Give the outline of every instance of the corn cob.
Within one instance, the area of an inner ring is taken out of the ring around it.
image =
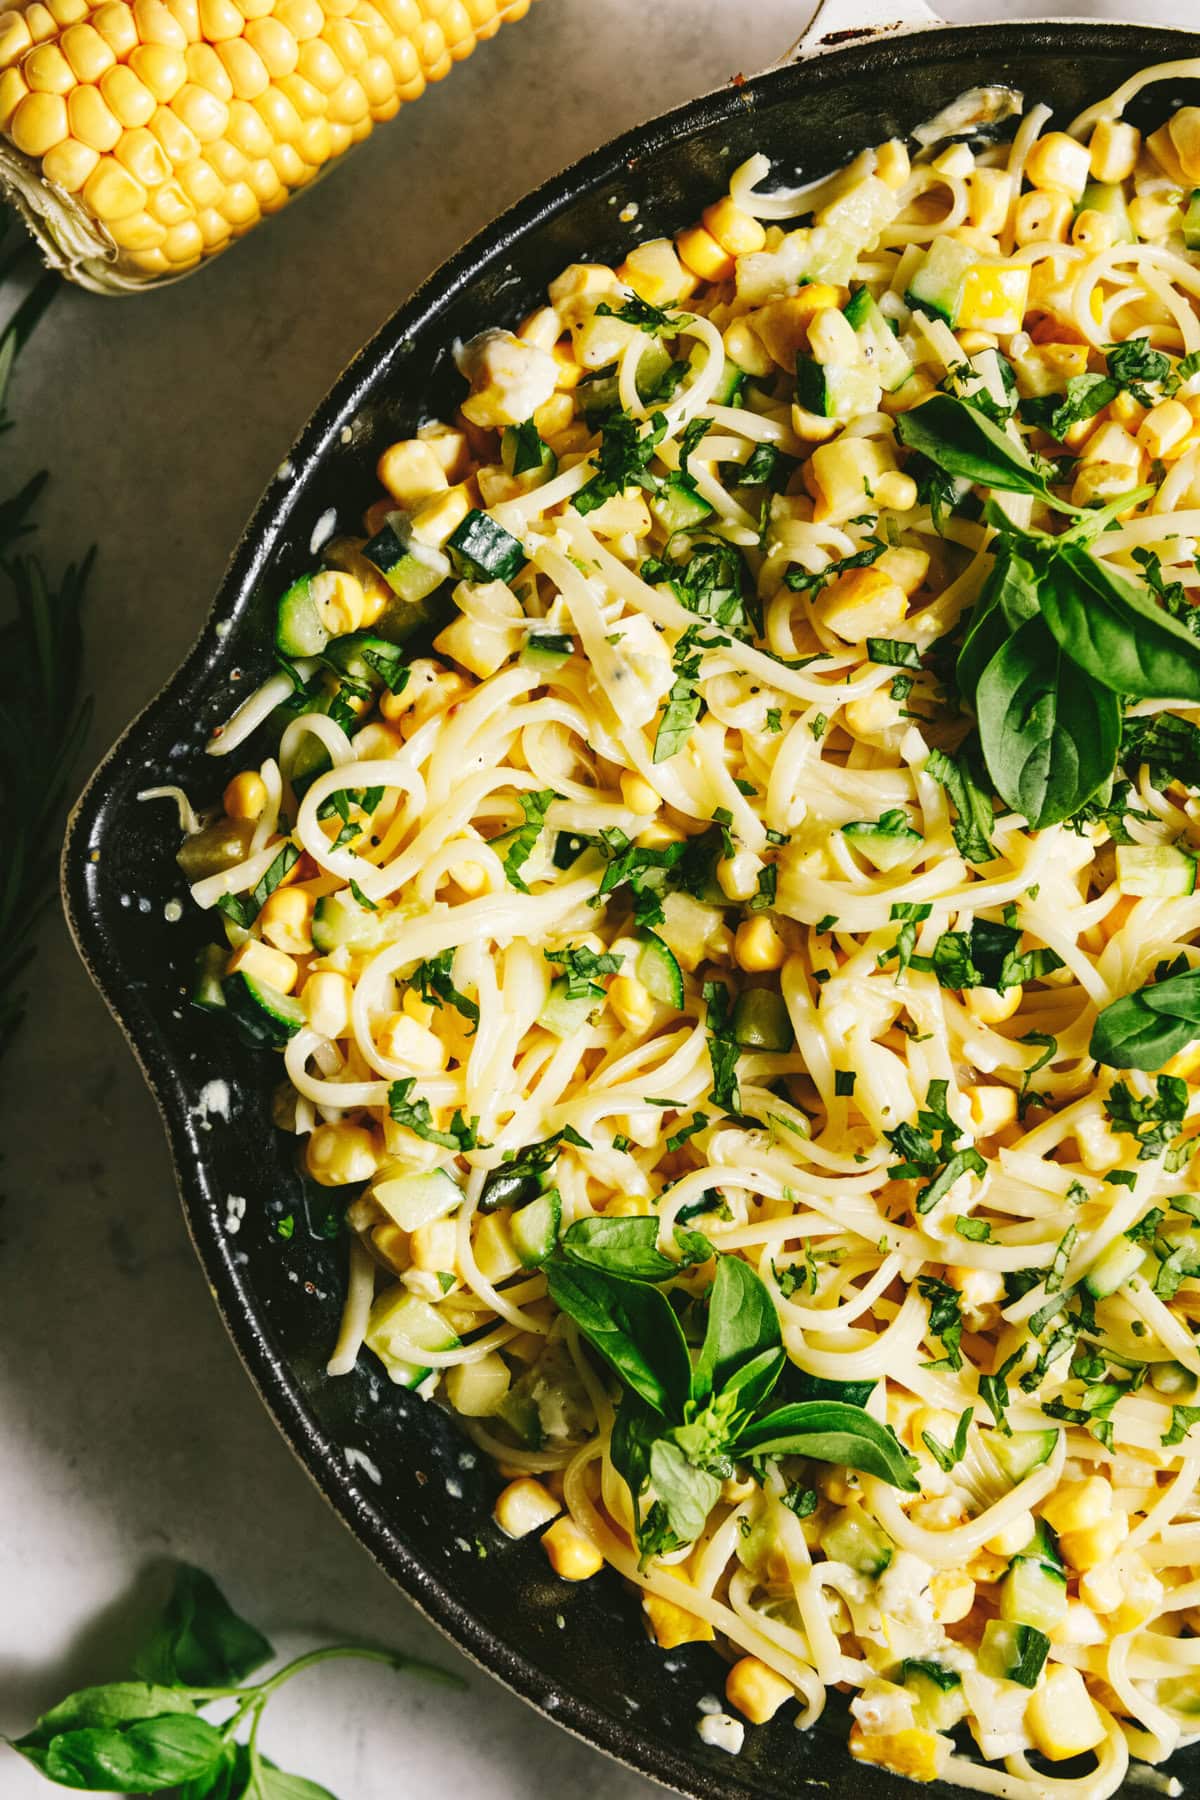
[[[353,146],[496,32],[503,21],[525,16],[530,0],[227,0],[30,0],[0,15],[0,192],[21,210],[52,265],[95,292],[128,291],[187,274],[283,205]]]

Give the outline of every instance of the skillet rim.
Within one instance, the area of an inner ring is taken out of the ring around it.
[[[778,88],[794,84],[800,94],[845,80],[867,84],[912,62],[930,62],[945,41],[948,49],[974,39],[981,51],[1072,52],[1089,59],[1134,52],[1146,65],[1185,53],[1200,55],[1200,33],[1180,27],[1063,17],[900,28],[894,35],[872,27],[835,46],[816,45],[743,83],[697,97],[622,133],[538,185],[438,266],[357,353],[302,428],[282,464],[295,472],[284,488],[272,477],[238,540],[197,639],[174,673],[135,716],[90,775],[68,819],[60,864],[60,890],[68,929],[84,967],[133,1053],[162,1118],[186,1227],[224,1326],[267,1411],[320,1494],[392,1581],[463,1653],[547,1718],[632,1770],[693,1800],[760,1800],[761,1792],[740,1780],[736,1756],[721,1764],[643,1734],[578,1693],[565,1693],[480,1621],[449,1580],[437,1575],[396,1535],[379,1505],[363,1492],[339,1447],[312,1414],[213,1215],[199,1173],[204,1158],[182,1094],[180,1060],[158,1038],[158,1029],[105,928],[95,873],[104,841],[106,810],[124,771],[151,756],[173,705],[193,687],[216,682],[251,620],[255,588],[322,457],[371,396],[406,337],[437,326],[438,316],[488,264],[591,189],[600,187],[626,164],[648,162],[677,136],[705,130]],[[887,1800],[908,1792],[902,1778],[872,1764],[853,1764],[847,1753],[843,1774],[855,1770],[862,1792]],[[797,1784],[832,1785],[796,1770]],[[939,1793],[967,1795],[939,1782]]]

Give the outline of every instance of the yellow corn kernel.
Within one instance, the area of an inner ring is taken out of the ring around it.
[[[357,630],[363,623],[366,606],[366,598],[362,585],[355,576],[343,570],[323,569],[312,577],[309,592],[322,624],[332,637]]]
[[[994,1309],[1003,1298],[1004,1288],[1002,1276],[996,1271],[972,1268],[964,1265],[947,1266],[947,1281],[961,1293],[964,1314],[971,1316],[976,1325],[987,1317],[990,1309]]]
[[[22,13],[14,9],[0,14],[0,68],[8,68],[30,47],[33,41],[29,27]]]
[[[894,191],[902,188],[911,175],[911,162],[907,148],[902,139],[892,138],[877,147],[875,175]]]
[[[971,224],[978,230],[993,234],[999,233],[1004,228],[1012,201],[1013,187],[1012,177],[1006,170],[984,166],[973,169],[968,178],[969,214]]]
[[[422,999],[415,988],[408,988],[402,1002],[402,1010],[419,1025],[425,1028],[430,1028],[438,1015],[439,1009]]]
[[[1031,1512],[1024,1510],[1014,1516],[1011,1521],[986,1541],[985,1548],[995,1554],[1011,1558],[1017,1555],[1027,1546],[1034,1534],[1035,1522]]]
[[[1137,128],[1123,121],[1101,120],[1095,127],[1089,145],[1089,168],[1092,179],[1107,184],[1115,184],[1124,181],[1134,173],[1141,147],[1141,133]]]
[[[726,355],[741,369],[753,376],[763,378],[771,374],[775,367],[774,360],[746,318],[740,317],[730,322],[723,332],[723,339]]]
[[[683,266],[670,239],[658,238],[635,246],[615,272],[618,278],[648,303],[658,306],[669,306],[685,301],[695,290],[698,284],[695,275]]]
[[[332,970],[318,970],[308,977],[301,994],[301,1001],[308,1021],[313,1030],[332,1040],[345,1036],[349,1031],[353,993],[351,984],[347,977]]]
[[[67,105],[59,94],[29,92],[19,101],[7,130],[16,147],[32,157],[40,157],[69,135]]]
[[[998,257],[1000,250],[999,242],[995,235],[972,226],[961,225],[951,229],[946,235],[955,241],[960,242],[990,257]]]
[[[560,309],[566,301],[583,296],[608,294],[620,286],[616,273],[610,266],[586,263],[574,263],[569,265],[550,283],[547,291],[550,304]]]
[[[640,848],[664,849],[669,844],[682,842],[685,834],[662,819],[654,819],[637,835],[636,842]]]
[[[956,332],[959,347],[965,357],[971,357],[982,351],[999,348],[999,339],[993,332],[976,330]]]
[[[42,163],[42,173],[46,179],[70,193],[78,192],[84,185],[99,161],[99,153],[70,137],[47,151]]]
[[[376,470],[378,479],[400,507],[412,507],[447,489],[449,485],[445,471],[434,447],[427,442],[414,438],[392,444],[380,456]]]
[[[1116,1566],[1110,1563],[1089,1567],[1080,1574],[1078,1585],[1080,1597],[1093,1612],[1102,1617],[1114,1613],[1122,1602],[1123,1590],[1120,1574]]]
[[[256,822],[262,815],[268,802],[268,791],[260,775],[253,771],[246,771],[237,775],[227,784],[222,797],[223,810],[230,819]]]
[[[1106,1730],[1103,1720],[1078,1670],[1065,1664],[1051,1664],[1026,1704],[1025,1721],[1036,1748],[1051,1761],[1065,1760],[1095,1748],[1104,1741]]]
[[[22,64],[22,73],[32,91],[65,95],[76,85],[76,77],[59,46],[53,43],[46,43],[36,47],[26,56]]]
[[[1193,420],[1188,408],[1176,399],[1168,399],[1158,403],[1147,412],[1137,432],[1137,442],[1151,458],[1167,458],[1192,430]]]
[[[371,1246],[379,1258],[396,1274],[403,1276],[408,1268],[407,1234],[399,1227],[392,1223],[375,1225],[370,1232]],[[284,1124],[283,1129],[293,1129]]]
[[[1092,209],[1085,209],[1076,214],[1071,230],[1071,242],[1091,254],[1097,254],[1110,247],[1116,240],[1117,235],[1116,224],[1108,214]]]
[[[1128,1520],[1123,1512],[1113,1512],[1096,1523],[1080,1530],[1069,1531],[1060,1535],[1060,1547],[1064,1558],[1074,1568],[1081,1571],[1102,1565],[1112,1558],[1128,1534]]]
[[[987,329],[1001,336],[1009,335],[1021,329],[1028,304],[1030,269],[1028,265],[1001,264],[997,265],[978,265],[968,271],[964,280],[957,318],[958,325],[964,329]]]
[[[1021,1002],[1022,988],[1018,985],[1006,988],[1004,992],[982,987],[967,989],[963,997],[967,1010],[982,1023],[989,1024],[1001,1023],[1013,1016]]]
[[[500,1530],[511,1539],[520,1539],[539,1529],[557,1516],[563,1510],[561,1504],[541,1482],[529,1477],[520,1477],[507,1485],[498,1497],[493,1510],[493,1517]]]
[[[813,603],[814,615],[833,633],[847,643],[859,644],[871,635],[888,635],[902,622],[907,613],[908,601],[903,589],[887,574],[872,567],[848,570],[828,585]]]
[[[661,797],[655,789],[637,773],[632,771],[623,771],[619,782],[622,798],[626,806],[638,814],[655,814],[662,803]]]
[[[1178,226],[1179,214],[1177,206],[1154,195],[1137,195],[1129,204],[1128,211],[1131,224],[1138,237],[1145,241],[1157,242],[1168,236]]]
[[[648,1031],[655,1018],[655,1002],[645,987],[635,976],[617,975],[611,982],[608,989],[608,1001],[613,1011],[624,1028],[634,1035],[641,1035]]]
[[[259,916],[263,936],[276,948],[292,955],[304,955],[313,949],[311,926],[315,902],[311,893],[299,887],[279,887],[266,899]]]
[[[1186,106],[1179,109],[1170,120],[1167,127],[1171,143],[1189,185],[1200,181],[1200,107]]]
[[[340,1122],[318,1126],[308,1137],[305,1159],[308,1172],[321,1186],[347,1185],[369,1180],[374,1174],[378,1165],[377,1145],[372,1135],[366,1128]]]
[[[645,1593],[643,1597],[642,1606],[650,1634],[658,1647],[669,1650],[687,1643],[713,1641],[715,1634],[711,1625],[678,1603],[654,1594]]]
[[[943,1625],[958,1622],[967,1617],[973,1608],[975,1597],[975,1583],[965,1571],[955,1570],[940,1570],[933,1573],[930,1583],[934,1619]]]
[[[421,1026],[406,1013],[396,1012],[387,1016],[377,1034],[378,1047],[384,1055],[422,1073],[434,1073],[445,1068],[448,1058],[447,1048],[436,1034]]]
[[[976,1136],[990,1136],[1004,1129],[1015,1121],[1017,1114],[1017,1095],[1013,1088],[1002,1085],[980,1085],[967,1088],[965,1094],[969,1104],[971,1121]]]
[[[887,687],[879,687],[866,694],[845,704],[844,718],[847,729],[856,736],[865,738],[876,737],[892,729],[901,722],[900,704],[892,698]]]
[[[862,513],[864,497],[871,497],[881,476],[895,469],[894,453],[890,445],[875,439],[842,439],[819,446],[804,467],[805,483],[813,497],[813,519],[815,523],[835,522]],[[834,430],[841,429],[834,420]]]
[[[734,954],[738,965],[747,972],[766,972],[780,969],[786,957],[786,947],[770,919],[761,916],[741,922],[735,935]]]
[[[879,508],[899,512],[907,512],[916,506],[918,498],[917,484],[910,476],[899,471],[887,471],[877,479],[873,497]]]
[[[599,535],[608,538],[618,537],[627,533],[639,540],[649,535],[653,522],[643,495],[639,492],[613,495],[587,515],[589,528]]]
[[[794,402],[790,410],[790,420],[793,434],[804,443],[818,445],[826,443],[842,429],[840,421],[815,414]]]
[[[1095,1475],[1057,1491],[1046,1500],[1041,1509],[1043,1516],[1055,1532],[1059,1534],[1081,1530],[1097,1524],[1111,1514],[1113,1503],[1113,1491],[1111,1483],[1103,1476]]]
[[[1072,200],[1066,193],[1053,190],[1035,191],[1022,195],[1016,206],[1014,234],[1016,243],[1021,246],[1036,242],[1065,242],[1073,216]]]
[[[1111,1618],[1111,1628],[1118,1634],[1138,1628],[1161,1611],[1165,1593],[1164,1584],[1141,1556],[1135,1553],[1123,1560],[1121,1572],[1121,1599]]]
[[[455,1266],[457,1242],[457,1227],[453,1219],[440,1219],[420,1226],[412,1232],[409,1247],[413,1267],[432,1272],[452,1271]]]
[[[929,1782],[938,1778],[953,1747],[949,1739],[922,1728],[912,1727],[891,1733],[865,1733],[857,1720],[852,1727],[849,1738],[849,1752],[855,1759],[872,1763],[914,1780]]]
[[[794,1698],[794,1688],[786,1679],[756,1657],[747,1656],[738,1660],[729,1671],[725,1685],[726,1700],[754,1724],[762,1724],[771,1719],[788,1700]]]
[[[744,322],[755,334],[773,361],[790,371],[794,370],[797,350],[807,347],[810,321],[821,312],[837,306],[840,297],[837,289],[826,283],[815,282],[808,285],[798,294],[770,302],[745,316]]]
[[[1040,138],[1031,146],[1025,165],[1025,175],[1034,188],[1061,192],[1076,201],[1081,194],[1088,180],[1090,157],[1088,148],[1062,132],[1051,132]]]
[[[701,216],[703,225],[722,250],[734,257],[763,250],[766,240],[766,232],[760,221],[736,205],[731,196],[727,195],[705,209]]]
[[[470,457],[469,448],[465,434],[439,422],[435,422],[418,428],[417,438],[429,447],[437,458],[448,481],[455,484],[461,482],[470,471]]]
[[[9,67],[0,74],[0,131],[10,132],[12,120],[19,106],[30,91],[17,67]]]
[[[911,597],[924,584],[930,565],[930,554],[924,550],[902,546],[898,546],[886,550],[873,565],[881,570],[900,586],[906,596]]]
[[[1102,1119],[1083,1117],[1076,1122],[1074,1134],[1080,1158],[1089,1171],[1102,1174],[1122,1163],[1130,1141],[1112,1132]]]
[[[561,1578],[572,1581],[586,1580],[598,1573],[605,1564],[602,1554],[592,1541],[568,1515],[557,1519],[543,1535],[541,1543],[553,1569]]]
[[[1148,409],[1144,406],[1128,391],[1123,391],[1111,402],[1106,410],[1110,420],[1118,423],[1124,427],[1137,427],[1145,417]]]
[[[758,856],[748,850],[738,850],[732,855],[719,858],[716,868],[717,880],[727,899],[734,902],[748,900],[755,895],[763,863]]]
[[[93,87],[80,86],[73,91],[67,102],[69,125],[74,137],[89,148],[98,152],[113,151],[122,142],[122,125],[106,102],[101,91]],[[157,145],[157,140],[150,136],[150,141]]]
[[[476,1265],[484,1279],[494,1284],[505,1280],[521,1268],[520,1258],[514,1246],[507,1216],[504,1212],[498,1211],[479,1218],[472,1243],[472,1251]]]
[[[94,213],[104,222],[122,219],[145,209],[147,192],[113,157],[103,156],[84,187],[83,198]]]
[[[230,975],[242,971],[254,980],[287,994],[293,990],[298,976],[297,966],[292,956],[279,949],[267,945],[250,937],[232,955],[227,966]]]
[[[715,282],[728,280],[734,273],[735,263],[733,258],[703,225],[696,225],[679,233],[675,240],[675,247],[682,263],[694,274],[704,281]]]
[[[473,501],[466,484],[459,484],[425,502],[412,517],[412,534],[431,547],[440,548],[472,509]]]

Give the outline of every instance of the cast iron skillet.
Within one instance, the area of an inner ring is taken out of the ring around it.
[[[71,820],[62,869],[67,915],[85,963],[130,1043],[164,1116],[189,1229],[229,1332],[277,1423],[325,1496],[397,1584],[470,1655],[549,1716],[650,1777],[705,1800],[789,1796],[804,1788],[901,1800],[913,1789],[880,1769],[852,1764],[844,1748],[845,1719],[801,1736],[785,1716],[749,1733],[739,1758],[702,1744],[696,1734],[700,1696],[722,1691],[721,1663],[706,1645],[665,1654],[645,1641],[636,1603],[614,1576],[571,1587],[553,1578],[535,1539],[509,1544],[489,1522],[496,1478],[442,1411],[388,1385],[364,1354],[353,1376],[329,1381],[322,1370],[338,1317],[345,1250],[323,1230],[330,1194],[302,1183],[290,1144],[270,1126],[269,1091],[280,1076],[275,1058],[243,1048],[220,1022],[188,1008],[183,994],[194,951],[210,928],[186,907],[181,922],[166,922],[164,904],[187,896],[173,858],[178,841],[170,807],[138,805],[139,788],[178,781],[198,804],[213,801],[230,770],[202,753],[208,733],[267,671],[273,600],[311,562],[310,535],[327,508],[351,531],[375,493],[373,468],[379,448],[453,405],[461,389],[448,348],[488,324],[514,320],[542,299],[547,281],[573,258],[617,259],[630,233],[617,214],[632,199],[645,237],[672,232],[693,219],[752,150],[766,151],[783,182],[829,170],[864,146],[909,130],[972,84],[1003,82],[1055,104],[1063,120],[1146,64],[1200,53],[1200,37],[1166,30],[1063,22],[931,29],[873,43],[858,41],[687,105],[601,149],[521,202],[435,273],[350,366],[293,447],[288,478],[272,481],[238,546],[201,639],[176,675],[126,732],[92,778]],[[228,1117],[204,1102],[210,1082],[229,1083]],[[1179,84],[1154,91],[1146,112],[1186,98]],[[226,1230],[230,1194],[248,1201],[237,1235]],[[295,1234],[284,1242],[274,1223],[291,1212]]]

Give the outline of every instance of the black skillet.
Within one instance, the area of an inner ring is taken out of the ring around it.
[[[682,107],[601,149],[521,202],[436,272],[349,367],[293,447],[288,478],[271,482],[237,549],[199,644],[93,775],[72,819],[62,865],[67,916],[88,969],[133,1048],[164,1116],[189,1229],[227,1327],[268,1408],[323,1494],[398,1585],[470,1655],[549,1716],[645,1774],[694,1797],[786,1796],[817,1786],[831,1796],[899,1800],[913,1789],[894,1776],[848,1759],[844,1716],[799,1735],[785,1715],[749,1733],[738,1758],[699,1741],[697,1700],[722,1688],[722,1664],[705,1645],[665,1654],[645,1641],[635,1601],[614,1577],[571,1586],[554,1579],[535,1540],[508,1544],[489,1522],[496,1479],[443,1412],[387,1385],[363,1356],[353,1376],[330,1381],[322,1370],[338,1317],[346,1250],[326,1234],[329,1193],[302,1184],[289,1143],[272,1129],[268,1104],[278,1062],[239,1045],[220,1023],[187,1008],[183,986],[206,923],[189,912],[171,924],[163,907],[186,894],[173,858],[178,842],[170,807],[138,805],[135,794],[147,785],[178,781],[198,804],[213,801],[229,771],[203,754],[208,733],[268,670],[272,601],[311,562],[310,537],[328,508],[351,530],[374,493],[378,449],[455,404],[460,388],[449,353],[455,340],[530,310],[561,266],[582,256],[615,262],[630,235],[618,214],[633,200],[642,235],[670,234],[695,218],[745,156],[763,150],[783,182],[822,173],[890,134],[905,134],[971,85],[1005,83],[1053,104],[1060,123],[1149,63],[1200,53],[1200,35],[1141,27],[1063,22],[926,29],[876,41],[842,32],[840,47]],[[1139,117],[1150,118],[1196,93],[1175,82],[1143,95]],[[200,1097],[211,1081],[230,1084],[228,1119],[203,1110]],[[224,1229],[230,1193],[249,1200],[236,1237]],[[1176,1772],[1200,1788],[1200,1760],[1193,1749]],[[297,1227],[285,1242],[274,1224],[291,1212]]]

